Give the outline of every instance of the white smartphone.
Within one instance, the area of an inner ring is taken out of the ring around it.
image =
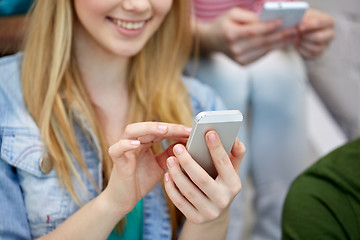
[[[205,140],[205,135],[208,131],[212,130],[216,131],[227,154],[229,154],[231,150],[239,130],[243,117],[242,113],[238,110],[228,110],[224,111],[209,111],[201,112],[196,116],[191,133],[187,142],[186,147],[188,151],[195,161],[196,161],[210,174],[214,179],[218,174],[213,162]]]
[[[282,19],[284,25],[280,28],[283,29],[295,26],[301,21],[305,12],[309,7],[309,3],[302,1],[296,1],[294,2],[265,2],[263,6],[263,10],[260,16],[260,20],[263,21],[268,21],[276,19]]]

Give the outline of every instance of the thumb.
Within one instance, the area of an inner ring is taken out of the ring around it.
[[[246,149],[243,143],[238,140],[238,138],[236,138],[236,139],[233,146],[231,151],[230,156],[229,156],[234,168],[236,171],[237,172],[239,171],[240,165],[242,161],[246,151]]]
[[[123,171],[125,167],[126,168],[133,168],[135,161],[128,161],[128,160],[125,156],[126,152],[129,156],[131,151],[137,149],[140,145],[141,144],[139,140],[133,140],[123,139],[121,140],[109,147],[108,153],[110,156],[116,167],[119,171]],[[131,163],[130,165],[128,164]]]
[[[231,20],[237,23],[243,23],[241,24],[248,23],[254,23],[259,21],[259,18],[256,13],[255,13],[251,11],[240,8],[231,8],[233,9],[229,10],[227,14]]]

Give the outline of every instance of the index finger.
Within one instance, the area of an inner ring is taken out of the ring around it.
[[[175,140],[181,140],[185,138],[188,138],[191,131],[191,129],[183,125],[158,122],[140,122],[138,123],[130,124],[124,129],[123,137],[129,139],[136,139],[141,141],[141,143],[147,143],[156,141],[160,141],[164,139]]]
[[[328,44],[335,36],[335,32],[331,29],[322,29],[324,30],[319,30],[312,32],[308,32],[302,35],[301,37],[301,41],[304,42],[304,41],[318,45]]]
[[[319,29],[329,28],[333,28],[335,24],[333,19],[331,16],[321,12],[313,10],[308,10],[305,15],[303,21],[302,20],[298,27],[301,33],[304,33],[309,31],[313,31]]]
[[[248,23],[260,21],[257,15],[254,12],[240,8],[236,7],[235,7],[230,10],[229,11],[228,13],[231,20],[240,23]]]
[[[230,160],[229,156],[226,152],[221,142],[219,137],[215,131],[209,131],[206,135],[206,140],[209,150],[217,171],[218,173],[218,178],[219,178],[223,179],[225,183],[231,184],[231,183],[238,179],[237,169],[235,169],[234,166]],[[236,165],[235,167],[237,167],[237,163]]]
[[[237,40],[254,37],[259,36],[267,35],[276,31],[281,25],[281,20],[273,20],[275,21],[265,22],[258,22],[244,25],[233,23],[231,24],[235,25],[233,27],[234,31],[231,35],[232,40]]]

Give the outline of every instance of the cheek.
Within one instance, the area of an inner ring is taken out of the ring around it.
[[[99,17],[103,17],[103,13],[106,12],[106,5],[101,2],[103,1],[95,0],[74,0],[74,6],[75,12],[79,19],[83,22],[83,21],[87,21],[92,22],[92,19],[95,19]]]
[[[89,35],[96,38],[96,36],[100,29],[107,29],[104,26],[106,14],[107,7],[108,5],[101,2],[107,2],[103,0],[99,1],[100,0],[74,0],[74,10],[76,14],[79,23],[79,27],[84,29]]]
[[[170,10],[172,6],[173,2],[173,0],[152,0],[152,4],[154,9],[159,15],[163,15],[163,16],[167,14]],[[180,1],[182,0],[178,0]]]

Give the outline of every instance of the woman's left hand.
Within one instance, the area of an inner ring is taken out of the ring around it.
[[[108,185],[102,193],[103,199],[107,200],[105,205],[109,206],[122,217],[132,210],[136,203],[155,187],[161,179],[167,168],[166,163],[167,158],[172,155],[173,144],[161,153],[155,155],[151,148],[154,143],[159,143],[165,139],[180,142],[185,142],[189,136],[191,130],[183,125],[157,122],[138,122],[126,125],[121,139],[109,148],[109,154],[114,163]]]
[[[298,27],[299,38],[296,46],[300,54],[306,59],[312,59],[320,55],[328,46],[335,36],[334,25],[334,21],[332,17],[328,14],[312,9],[308,9],[302,21]]]
[[[229,156],[225,151],[217,134],[215,131],[209,131],[206,135],[206,139],[209,150],[216,168],[218,172],[218,176],[214,179],[201,167],[193,159],[183,145],[179,144],[175,145],[173,149],[175,156],[168,158],[167,163],[169,172],[165,174],[165,188],[168,195],[174,204],[185,216],[189,220],[195,224],[201,224],[215,220],[221,217],[224,212],[228,212],[229,207],[234,198],[241,189],[241,182],[238,173],[241,161],[245,153],[245,146],[236,139]],[[186,173],[182,172],[182,168]]]

